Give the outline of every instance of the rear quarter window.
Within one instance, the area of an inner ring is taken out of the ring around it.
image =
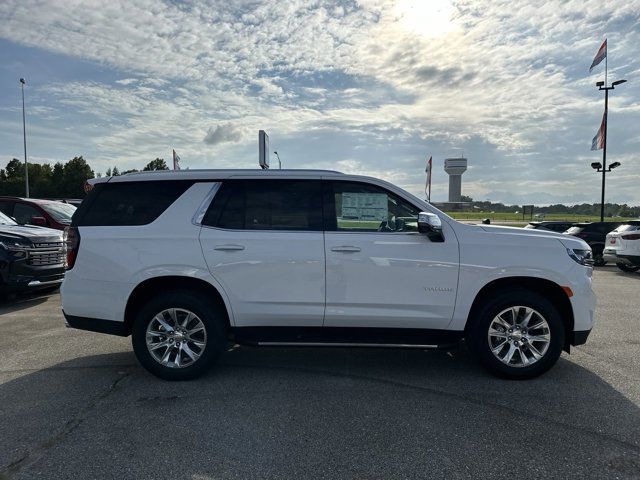
[[[104,183],[97,185],[73,216],[73,226],[126,226],[145,225],[152,222],[159,216],[192,185],[194,181],[148,181],[142,182]]]

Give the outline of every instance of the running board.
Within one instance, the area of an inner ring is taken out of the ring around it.
[[[328,342],[257,342],[259,346],[275,346],[282,347],[286,346],[295,347],[334,347],[381,348],[404,348],[427,349],[437,349],[443,347],[439,345],[400,344],[365,343]]]
[[[464,331],[434,330],[429,329],[379,328],[314,327],[238,327],[231,329],[231,340],[239,344],[258,346],[299,347],[352,347],[385,348],[442,349],[455,347],[463,337]]]

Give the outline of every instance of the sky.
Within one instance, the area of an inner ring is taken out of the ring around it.
[[[604,62],[590,74],[588,69],[604,37],[609,39],[608,80],[628,79],[610,95],[607,160],[623,164],[607,177],[607,201],[640,205],[640,84],[637,73],[640,69],[640,1],[400,0],[323,1],[167,0],[1,0],[0,5],[0,165],[23,156],[20,77],[26,78],[28,155],[31,161],[54,163],[82,155],[98,173],[116,165],[121,170],[140,168],[158,156],[170,162],[172,148],[179,153],[183,168],[256,168],[258,163],[258,129],[265,129],[285,168],[323,168],[384,178],[424,198],[425,162],[430,155],[434,160],[432,200],[446,201],[448,180],[443,168],[445,158],[467,156],[470,168],[463,176],[463,193],[479,200],[538,204],[600,202],[600,177],[589,165],[602,160],[601,151],[590,151],[591,141],[600,124],[605,103],[594,82],[604,79]]]

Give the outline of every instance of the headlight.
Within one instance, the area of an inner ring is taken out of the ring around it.
[[[10,251],[23,251],[27,249],[31,244],[18,238],[10,237],[0,236],[0,248]]]
[[[593,262],[592,253],[590,249],[571,249],[567,248],[567,253],[573,260],[582,265],[588,266],[592,266]]]

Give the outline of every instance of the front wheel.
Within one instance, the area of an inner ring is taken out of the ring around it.
[[[132,329],[132,342],[134,351],[139,361],[149,372],[165,380],[186,380],[196,378],[207,371],[224,350],[226,344],[224,312],[204,295],[187,291],[174,291],[151,299],[138,313]]]
[[[620,262],[616,264],[618,268],[624,272],[632,273],[637,271],[640,270],[640,266],[634,266],[626,264]]]
[[[607,262],[605,261],[602,253],[594,253],[593,256],[594,263],[592,264],[595,266],[602,266],[606,265]]]
[[[497,376],[514,379],[526,379],[535,377],[547,371],[557,362],[564,344],[565,330],[560,314],[553,304],[538,293],[526,290],[514,289],[493,297],[482,306],[477,317],[473,319],[467,331],[466,340],[472,352],[484,367]]]

